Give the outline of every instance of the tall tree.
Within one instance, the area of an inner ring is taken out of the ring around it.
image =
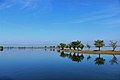
[[[104,41],[102,40],[96,40],[94,45],[99,48],[99,50],[100,52],[100,48],[104,46],[105,46]]]
[[[114,52],[117,47],[117,41],[114,42],[112,41],[111,40],[109,45],[113,48],[113,50]]]

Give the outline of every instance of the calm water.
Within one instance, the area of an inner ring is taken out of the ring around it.
[[[84,54],[70,53],[66,53],[52,50],[36,49],[4,49],[4,51],[0,51],[0,80],[120,80],[120,55],[106,55],[100,54],[102,55],[96,54]]]

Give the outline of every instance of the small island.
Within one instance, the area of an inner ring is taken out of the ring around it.
[[[112,50],[100,50],[102,49],[100,48],[105,46],[104,40],[97,40],[93,42],[95,43],[94,44],[97,49],[98,47],[98,50],[91,50],[91,48],[92,46],[88,44],[84,45],[84,43],[83,45],[81,41],[74,41],[68,44],[62,43],[61,43],[57,46],[61,51],[68,52],[79,53],[83,53],[86,54],[84,53],[89,54],[87,53],[94,54],[115,54],[120,55],[120,50],[114,50],[118,47],[117,42],[118,41],[110,41],[109,46],[110,48],[111,46]],[[83,50],[86,46],[88,49],[89,50]]]

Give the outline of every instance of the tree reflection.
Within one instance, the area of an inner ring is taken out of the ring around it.
[[[87,60],[88,62],[91,58],[90,54],[87,58]]]
[[[63,52],[61,52],[60,56],[64,58],[66,57],[72,60],[73,61],[77,62],[81,62],[84,58],[83,54],[79,55],[81,53],[75,53],[71,54],[73,53],[68,54]]]
[[[114,54],[113,57],[109,62],[112,64],[110,65],[117,64],[118,64],[118,60],[116,56]]]
[[[64,58],[69,56],[62,51],[60,55],[60,56]]]
[[[60,50],[57,50],[58,53],[60,53]]]
[[[83,54],[77,53],[66,53],[62,51],[61,53],[60,51],[60,57],[65,58],[67,58],[75,62],[79,62],[78,63],[83,61],[85,57],[84,56]],[[105,59],[104,58],[100,56],[100,53],[99,55],[96,59],[95,57],[94,63],[95,61],[95,64],[100,65],[104,65],[105,63]],[[114,54],[113,57],[109,62],[113,65],[114,64],[118,64],[118,60],[116,56]],[[92,57],[90,56],[92,55],[88,55],[87,57],[87,61],[90,61]]]
[[[100,57],[100,55],[99,53],[99,58],[98,56],[95,60],[95,64],[100,65],[104,65],[105,61],[105,59]]]

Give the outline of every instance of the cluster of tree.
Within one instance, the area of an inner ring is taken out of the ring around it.
[[[87,44],[85,45],[81,43],[83,42],[76,40],[78,41],[74,41],[68,44],[62,43],[60,43],[57,47],[62,49],[63,51],[65,48],[69,48],[71,50],[72,49],[77,50],[75,49],[80,50],[78,49],[84,50],[82,49],[86,46],[90,51],[91,45]],[[104,40],[98,40],[94,41],[95,48],[96,46],[99,50],[100,51],[102,46],[103,48],[105,45]],[[113,42],[115,41],[110,41],[110,44],[109,45],[113,48],[113,52],[117,47],[117,41]]]
[[[56,48],[56,46],[44,46],[44,48]]]
[[[59,49],[60,47],[63,51],[65,47],[66,48],[72,49],[72,47],[75,51],[77,47],[77,50],[79,50],[79,47],[82,51],[84,47],[84,45],[80,42],[82,41],[74,41],[68,44],[62,43],[59,44]]]

